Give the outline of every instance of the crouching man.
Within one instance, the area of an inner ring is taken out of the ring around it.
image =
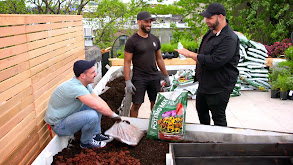
[[[101,119],[102,115],[108,116],[116,120],[121,120],[120,116],[113,112],[104,100],[103,100],[93,92],[93,88],[90,84],[94,82],[94,79],[97,75],[94,65],[96,60],[91,61],[79,60],[74,63],[73,69],[75,76],[71,79],[59,85],[53,92],[49,101],[48,107],[44,118],[45,122],[49,124],[57,135],[62,136],[69,136],[81,130],[81,135],[80,144],[81,148],[97,148],[106,146],[106,143],[111,141],[114,138],[101,134]]]

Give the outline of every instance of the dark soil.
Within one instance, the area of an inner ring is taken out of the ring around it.
[[[80,143],[80,131],[74,135],[75,139],[70,142],[68,147],[64,149],[56,155],[54,156],[52,165],[67,164],[77,165],[81,164],[114,165],[118,164],[123,165],[129,165],[133,164],[138,165],[140,164],[145,165],[161,165],[166,164],[166,155],[169,151],[169,141],[164,141],[148,139],[144,136],[141,140],[137,146],[130,146],[121,142],[114,140],[106,145],[105,147],[97,149],[81,149],[79,145]],[[122,100],[124,96],[124,89],[125,85],[124,81],[124,77],[120,77],[108,83],[107,86],[112,87],[104,93],[99,96],[106,101],[112,110],[117,112],[117,110],[120,106]],[[104,132],[110,128],[115,122],[110,117],[103,116],[101,122],[102,132]]]

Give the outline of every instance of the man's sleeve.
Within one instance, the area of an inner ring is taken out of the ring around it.
[[[132,53],[134,52],[134,46],[132,41],[130,40],[132,39],[128,39],[126,42],[125,47],[125,49],[123,49],[127,52]]]
[[[220,42],[220,43],[216,49],[213,54],[208,55],[198,54],[197,58],[200,64],[207,69],[210,70],[218,69],[219,68],[226,64],[234,55],[235,54],[237,41],[233,40],[233,38],[231,37],[226,37],[228,38],[224,38],[222,42]]]
[[[79,86],[77,87],[72,88],[72,95],[76,98],[78,98],[79,96],[88,95],[86,94],[90,94],[93,92],[91,91],[87,88],[84,86]],[[92,91],[92,88],[91,89]]]

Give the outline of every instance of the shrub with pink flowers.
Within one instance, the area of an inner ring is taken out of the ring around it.
[[[285,39],[284,39],[280,42],[276,42],[272,45],[268,46],[269,45],[265,45],[266,48],[268,52],[268,56],[274,58],[280,57],[280,55],[284,55],[284,51],[292,45],[291,40],[292,39],[287,38]]]

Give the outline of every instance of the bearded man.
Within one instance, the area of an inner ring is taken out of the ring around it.
[[[163,75],[163,78],[166,82],[166,86],[170,85],[169,77],[160,51],[161,45],[159,39],[155,35],[151,34],[151,27],[152,21],[157,20],[151,16],[149,12],[145,11],[141,11],[137,16],[138,32],[135,33],[130,37],[128,39],[125,46],[124,57],[124,73],[126,86],[125,91],[126,94],[132,94],[132,106],[130,110],[130,117],[137,117],[139,109],[144,100],[146,90],[151,104],[151,109],[153,108],[156,98],[157,94],[160,90],[161,71]],[[131,68],[131,61],[133,64],[133,74],[132,79],[130,78]],[[157,65],[159,67],[160,71],[157,69]]]
[[[196,97],[196,107],[200,123],[208,125],[210,124],[210,118],[209,111],[210,111],[215,125],[223,126],[227,126],[226,116],[225,111],[232,91],[236,83],[239,72],[237,68],[240,56],[239,55],[239,40],[237,36],[228,24],[228,20],[226,20],[226,11],[223,5],[216,3],[211,3],[205,11],[199,14],[206,18],[205,19],[206,24],[208,25],[209,30],[204,36],[201,43],[198,54],[191,52],[186,49],[176,49],[179,53],[196,60],[196,79],[198,80],[199,84]]]

